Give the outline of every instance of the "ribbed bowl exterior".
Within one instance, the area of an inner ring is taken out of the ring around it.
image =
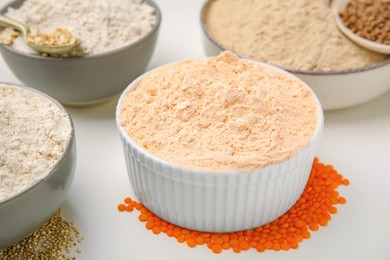
[[[150,210],[162,219],[179,226],[194,230],[212,232],[230,232],[249,229],[271,222],[289,210],[299,198],[305,187],[310,174],[315,152],[321,137],[323,126],[323,114],[321,106],[317,98],[318,123],[317,130],[308,146],[297,154],[285,161],[246,173],[238,172],[217,172],[183,168],[162,160],[150,154],[132,140],[120,125],[119,112],[123,97],[145,76],[142,76],[129,85],[121,97],[117,106],[116,119],[123,147],[128,173],[132,188],[140,201]],[[265,67],[275,67],[264,64],[260,64]],[[283,71],[291,77],[295,77]]]

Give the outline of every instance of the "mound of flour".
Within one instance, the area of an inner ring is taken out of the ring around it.
[[[9,197],[31,186],[48,175],[62,157],[71,138],[72,132],[72,128],[70,119],[65,112],[52,102],[30,91],[20,88],[8,85],[0,84],[0,201]]]
[[[372,52],[355,44],[347,38],[339,31],[331,9],[329,5],[329,0],[261,0],[217,0],[212,2],[207,10],[205,20],[209,32],[214,38],[228,48],[246,57],[280,66],[298,69],[327,71],[357,68],[380,62],[390,57],[385,55]]]
[[[140,81],[134,90],[129,92],[124,98],[120,110],[121,125],[132,139],[143,148],[156,156],[173,164],[190,168],[217,171],[232,171],[247,172],[286,160],[308,146],[317,128],[318,120],[318,113],[315,99],[309,88],[297,80],[278,72],[263,68],[252,62],[240,59],[231,52],[223,52],[219,56],[201,60],[187,61],[166,65],[155,70]]]

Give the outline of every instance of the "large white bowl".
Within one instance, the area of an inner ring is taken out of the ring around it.
[[[316,131],[311,141],[307,147],[291,158],[280,163],[255,170],[249,173],[235,172],[217,172],[191,169],[180,167],[156,157],[142,148],[134,141],[128,135],[121,125],[119,115],[124,96],[135,88],[148,72],[131,83],[122,94],[118,102],[116,110],[116,121],[123,147],[128,173],[132,187],[136,195],[145,206],[161,218],[173,224],[195,230],[213,232],[230,232],[257,227],[276,219],[290,209],[299,198],[303,191],[309,177],[315,152],[321,136],[323,127],[323,113],[320,103],[313,93],[317,102],[318,122]],[[292,78],[296,77],[271,65],[257,63],[261,66],[281,72]]]
[[[332,110],[350,107],[367,102],[381,95],[390,90],[390,58],[382,62],[354,69],[324,71],[308,70],[300,70],[287,67],[277,66],[293,74],[304,81],[311,87],[318,97],[324,110]],[[205,23],[205,13],[209,5],[213,0],[207,0],[204,5],[201,12],[201,23],[203,31],[203,43],[205,51],[208,56],[213,56],[218,55],[221,51],[230,50],[212,37],[208,32]],[[246,58],[242,55],[236,53],[238,56]]]

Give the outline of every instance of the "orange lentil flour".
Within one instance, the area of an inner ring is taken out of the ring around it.
[[[346,199],[340,196],[336,189],[341,185],[349,185],[349,181],[346,179],[330,165],[325,165],[315,158],[310,176],[304,191],[300,198],[292,208],[282,216],[270,223],[250,230],[228,233],[213,233],[201,232],[180,227],[167,222],[156,216],[141,203],[135,201],[128,197],[124,199],[124,203],[118,204],[118,210],[122,212],[131,212],[135,209],[140,213],[138,218],[141,222],[145,222],[146,229],[150,230],[154,234],[159,234],[164,233],[169,237],[175,238],[179,243],[183,243],[192,248],[201,245],[205,245],[213,252],[217,254],[225,250],[232,250],[237,253],[251,249],[255,249],[259,252],[270,250],[278,251],[283,250],[297,249],[300,242],[311,237],[311,231],[316,231],[321,227],[326,226],[331,219],[331,215],[337,212],[336,204],[346,204]]]

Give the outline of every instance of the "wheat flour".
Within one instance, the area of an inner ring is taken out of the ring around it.
[[[329,5],[329,0],[214,0],[206,11],[205,21],[207,29],[214,38],[228,48],[242,55],[253,59],[291,68],[310,70],[320,70],[324,71],[356,68],[380,62],[389,57],[366,50],[350,41],[339,31]]]
[[[54,103],[32,92],[22,88],[8,85],[0,84],[0,201],[1,201],[31,186],[46,176],[61,158],[71,137],[72,129],[70,118]]]
[[[17,9],[9,8],[5,15],[22,22],[29,26],[35,26],[41,29],[45,33],[49,33],[58,28],[65,28],[69,30],[75,38],[81,40],[80,48],[72,55],[80,55],[80,51],[84,54],[94,54],[115,49],[134,42],[151,30],[156,22],[156,17],[154,12],[154,8],[140,0],[63,0],[59,1],[51,0],[25,0],[21,7]],[[20,37],[15,40],[15,48],[25,51],[25,46],[23,46],[23,39]]]
[[[184,167],[221,171],[239,171],[246,172],[285,160],[307,146],[317,128],[318,114],[315,99],[310,89],[297,80],[271,70],[265,69],[249,61],[241,60],[230,52],[223,52],[219,57],[202,60],[186,61],[168,65],[159,68],[141,80],[133,91],[129,92],[124,98],[120,108],[119,118],[122,126],[131,138],[143,148],[158,157]]]

